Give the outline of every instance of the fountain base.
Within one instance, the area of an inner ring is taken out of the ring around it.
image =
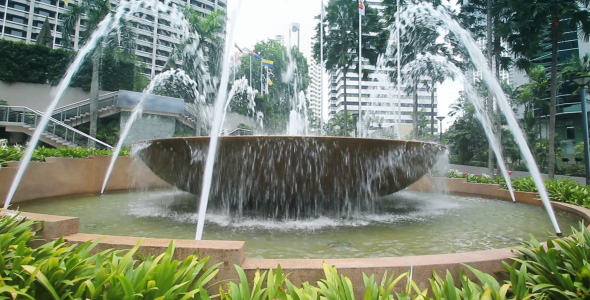
[[[423,176],[435,162],[437,156],[444,148],[438,144],[396,140],[329,137],[241,136],[221,137],[217,155],[209,205],[215,208],[229,211],[233,215],[241,216],[254,214],[259,217],[294,219],[304,217],[325,215],[345,217],[360,211],[373,211],[378,208],[377,198],[403,189]],[[134,144],[134,155],[139,156],[155,174],[167,182],[183,190],[197,195],[201,193],[202,178],[209,142],[209,137],[193,137],[152,140]]]

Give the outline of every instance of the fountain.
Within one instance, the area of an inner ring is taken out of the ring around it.
[[[407,206],[395,207],[400,210],[413,211],[412,199],[437,198],[436,194],[401,194],[402,200],[396,196],[385,196],[404,189],[422,177],[436,161],[437,156],[444,148],[440,145],[410,141],[327,137],[283,136],[219,137],[223,111],[227,106],[226,100],[228,75],[225,66],[215,108],[216,116],[212,137],[176,138],[138,142],[134,146],[134,154],[143,160],[156,174],[169,183],[192,194],[201,195],[200,212],[198,218],[194,213],[197,201],[189,194],[183,194],[191,199],[191,216],[185,216],[192,227],[195,221],[203,222],[208,203],[215,213],[223,212],[226,221],[217,223],[224,225],[242,226],[250,221],[271,222],[275,227],[290,226],[297,227],[302,222],[327,218],[337,226],[347,222],[363,225],[373,220],[389,225],[397,220],[382,221],[386,218],[379,214],[392,204],[391,199]],[[425,243],[430,242],[435,236],[423,241],[422,224],[434,218],[429,215],[412,226],[414,230],[406,237]],[[395,227],[382,226],[378,236],[398,244]],[[462,216],[452,216],[453,226],[463,235],[471,224],[462,222]],[[327,252],[337,249],[347,249],[355,237],[348,241],[340,241],[334,244],[329,243]],[[312,229],[304,227],[303,233],[288,233],[307,238]],[[372,263],[380,267],[391,265],[391,259]],[[410,255],[415,253],[410,251],[402,253],[387,253],[383,255]],[[241,238],[240,234],[231,233],[231,229],[221,234]],[[167,203],[158,199],[163,206],[174,206],[176,202]],[[162,197],[158,192],[151,192],[149,197]],[[122,210],[115,203],[109,209]],[[196,234],[199,240],[203,226]],[[411,264],[421,259],[408,259]],[[325,241],[320,238],[313,243],[321,243]],[[247,260],[252,266],[262,266]],[[164,237],[171,237],[166,229]],[[514,220],[528,217],[516,216]],[[254,237],[260,227],[255,227]],[[332,232],[328,229],[326,236],[330,236]],[[155,227],[164,227],[158,222]],[[122,221],[126,217],[117,215]],[[148,214],[146,220],[154,216]],[[220,150],[215,151],[217,143]],[[365,257],[362,250],[359,255]],[[432,230],[436,233],[436,225]]]
[[[328,137],[264,136],[237,137],[220,138],[210,204],[216,207],[222,207],[232,214],[241,216],[245,210],[266,218],[298,218],[321,215],[338,216],[349,216],[353,212],[375,210],[375,197],[394,193],[408,186],[423,176],[435,162],[438,154],[445,148],[435,144],[408,141]],[[194,194],[200,194],[202,187],[202,175],[209,143],[209,137],[163,139],[135,143],[134,154],[142,159],[154,173],[172,185]]]

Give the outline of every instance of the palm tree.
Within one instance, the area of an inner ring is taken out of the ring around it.
[[[101,61],[104,55],[111,55],[116,58],[127,60],[134,60],[135,42],[135,33],[132,29],[131,23],[126,20],[121,20],[120,27],[112,30],[99,41],[91,56],[92,71],[90,105],[90,124],[89,135],[96,138],[98,117],[98,98],[100,82],[100,67]],[[83,44],[87,42],[92,34],[99,24],[111,11],[110,0],[82,0],[75,4],[71,5],[69,11],[62,16],[63,20],[63,41],[64,47],[72,48],[72,38],[75,34],[76,28],[80,20],[84,20],[85,30],[79,33],[79,43]]]
[[[221,73],[221,65],[225,43],[224,40],[226,17],[224,11],[215,11],[203,17],[202,14],[191,7],[185,7],[184,14],[190,25],[190,34],[180,43],[175,46],[173,51],[166,64],[165,69],[180,68],[190,77],[196,81],[202,84],[198,89],[201,94],[205,94],[212,93],[217,90],[218,79]]]
[[[587,40],[590,36],[590,15],[588,11],[590,4],[590,0],[543,0],[513,1],[503,0],[503,4],[506,8],[505,21],[498,25],[498,32],[505,38],[514,54],[518,56],[517,67],[528,69],[532,64],[531,59],[540,57],[544,49],[543,45],[548,40],[551,50],[551,71],[550,106],[548,136],[549,140],[548,177],[553,179],[555,171],[555,130],[557,95],[558,48],[558,42],[564,39],[563,33],[578,28],[581,35]]]
[[[351,68],[358,68],[355,63],[358,59],[358,41],[359,34],[358,30],[359,26],[358,19],[358,2],[347,0],[331,0],[328,4],[324,20],[324,24],[318,24],[316,31],[315,42],[313,46],[314,57],[316,61],[320,61],[320,47],[324,47],[324,61],[326,69],[333,71],[339,69],[343,76],[344,92],[344,119],[348,119],[347,98],[347,76]],[[376,10],[366,5],[365,8],[365,15],[362,19],[362,58],[367,59],[371,65],[375,65],[379,54],[385,51],[388,33],[385,29],[384,23]],[[323,26],[325,34],[323,40],[324,44],[320,46],[320,26]],[[348,135],[348,122],[344,122],[344,135]],[[367,70],[364,71],[363,78],[368,76]]]

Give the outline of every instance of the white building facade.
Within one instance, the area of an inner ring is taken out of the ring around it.
[[[368,135],[382,136],[405,139],[411,137],[413,126],[413,97],[405,92],[405,86],[400,87],[399,101],[395,83],[385,78],[384,73],[378,77],[374,76],[375,66],[371,66],[365,61],[362,66],[363,70],[369,70],[370,74],[368,80],[361,80],[361,102],[360,100],[364,128],[368,128]],[[344,76],[342,70],[332,70],[329,77],[329,100],[328,113],[330,118],[344,110]],[[352,66],[346,73],[346,98],[348,114],[359,116],[359,74]],[[426,119],[430,120],[431,107],[434,106],[434,115],[437,116],[437,95],[435,91],[434,105],[431,105],[431,93],[423,86],[419,84],[418,95],[418,114],[425,114]],[[380,0],[364,1],[371,7],[383,12],[384,8]],[[438,122],[434,122],[435,132],[438,132]],[[430,132],[430,124],[425,131]],[[389,71],[380,69],[380,73]],[[401,136],[397,135],[398,131]]]
[[[34,44],[46,18],[51,26],[51,33],[54,38],[54,48],[63,48],[60,16],[70,9],[60,0],[0,0],[0,7],[2,11],[0,22],[1,38],[14,41],[22,41]],[[161,71],[172,52],[174,44],[179,42],[180,34],[179,30],[170,26],[170,16],[164,13],[155,14],[150,10],[142,9],[132,17],[137,35],[136,44],[136,55],[139,63],[144,67],[142,72],[153,77]],[[227,0],[169,0],[169,5],[175,4],[179,7],[189,5],[204,16],[216,10],[226,10]],[[76,34],[84,27],[84,20],[80,20],[76,29]],[[74,41],[73,49],[78,51],[78,33]],[[119,0],[111,0],[113,10],[117,5]],[[58,21],[57,32],[55,32],[56,19]],[[71,0],[70,5],[75,4],[77,0]]]

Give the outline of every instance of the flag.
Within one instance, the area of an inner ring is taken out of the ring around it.
[[[364,16],[365,14],[365,9],[364,2],[363,0],[359,0],[359,15],[360,15]]]
[[[273,65],[273,61],[265,59],[262,59],[262,63],[265,67],[266,66],[270,68],[271,68],[275,67]]]
[[[63,0],[63,1],[65,4],[67,6],[69,2],[69,0]]]
[[[273,85],[273,81],[270,79],[269,78],[268,83],[271,87]]]
[[[252,50],[250,55],[255,58],[261,60],[259,59],[263,59],[255,52],[253,51]]]

